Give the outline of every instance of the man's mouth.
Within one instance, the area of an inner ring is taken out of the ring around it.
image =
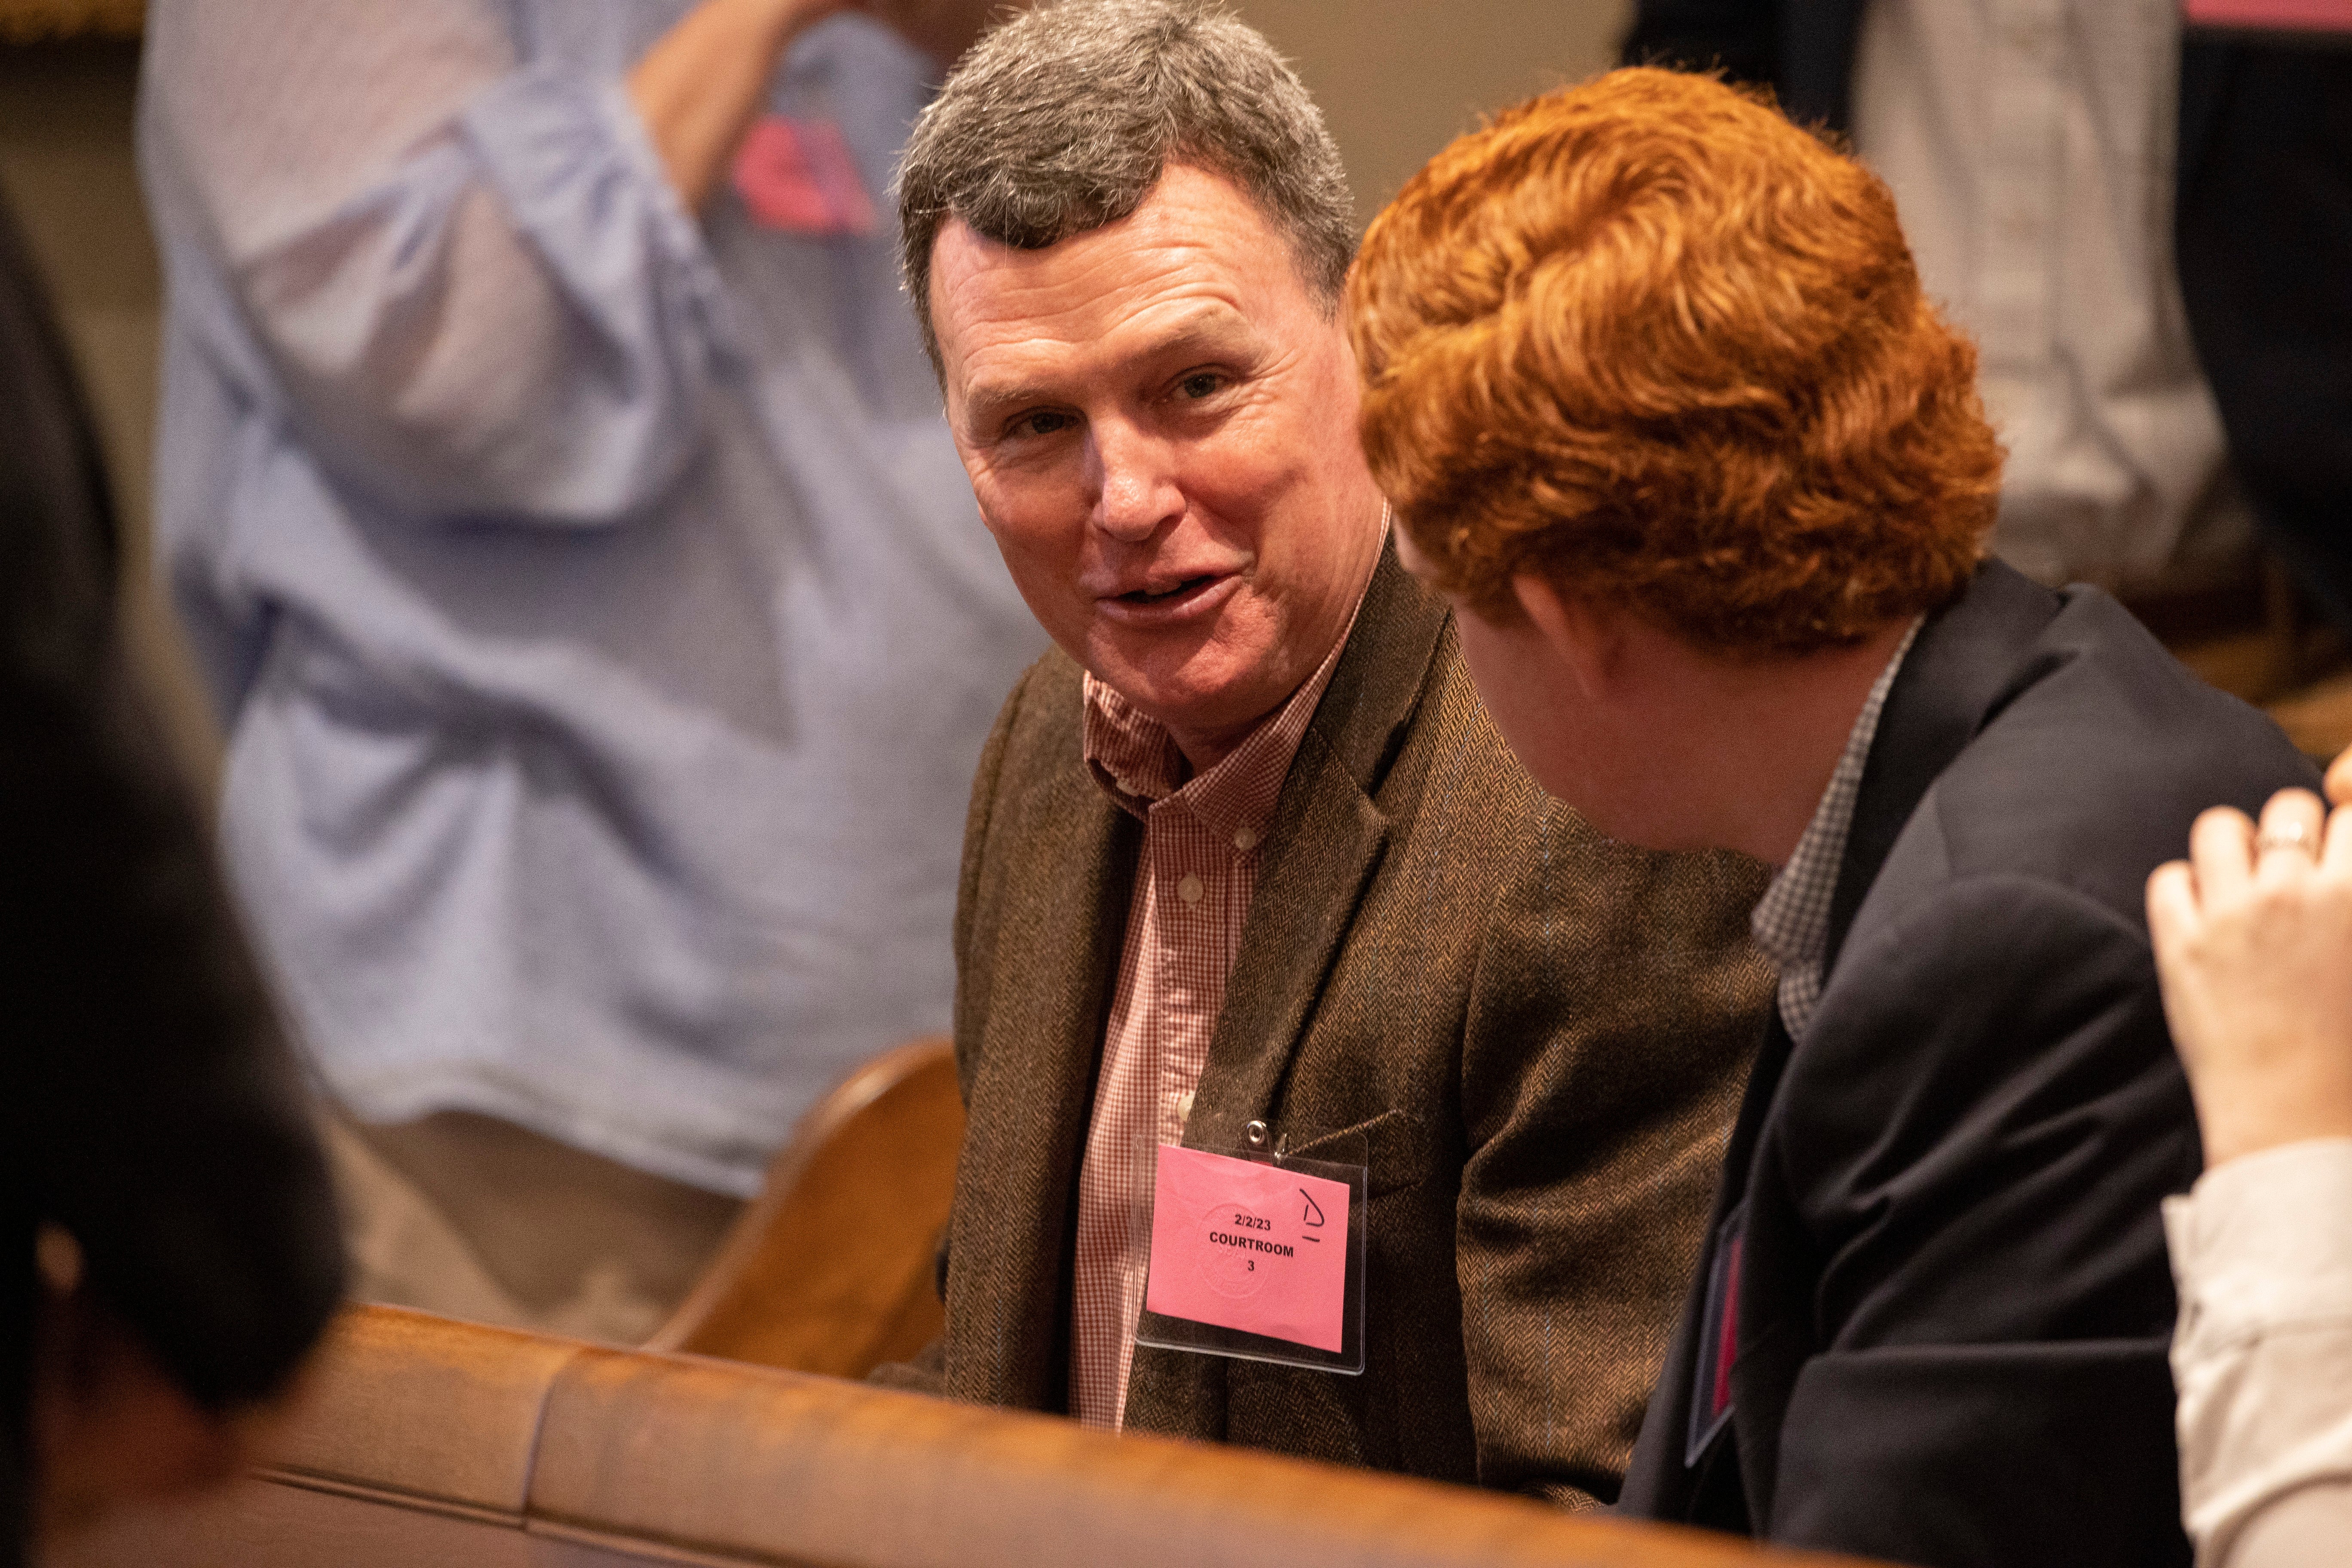
[[[1161,592],[1139,589],[1118,595],[1122,602],[1139,605],[1161,605],[1176,600],[1218,581],[1216,574],[1202,574],[1186,578]]]

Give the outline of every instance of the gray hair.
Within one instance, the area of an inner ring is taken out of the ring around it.
[[[1357,240],[1352,204],[1337,149],[1303,83],[1264,37],[1213,0],[1059,0],[1001,23],[971,49],[917,121],[898,177],[902,276],[935,370],[943,369],[927,287],[938,232],[952,217],[995,243],[1034,250],[1113,223],[1133,213],[1171,162],[1195,165],[1232,180],[1289,239],[1301,277],[1328,310],[1336,310]]]

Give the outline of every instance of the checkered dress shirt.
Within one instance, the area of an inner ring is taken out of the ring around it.
[[[1262,847],[1290,765],[1346,644],[1344,635],[1316,673],[1233,752],[1180,788],[1185,761],[1169,731],[1089,675],[1085,679],[1084,754],[1097,783],[1117,805],[1143,820],[1145,830],[1080,1179],[1073,1301],[1070,1412],[1087,1426],[1116,1431],[1121,1425],[1148,1263],[1147,1207],[1157,1145],[1181,1142],[1257,881]]]
[[[1822,990],[1831,907],[1864,768],[1888,691],[1922,624],[1916,618],[1867,695],[1822,798],[1790,859],[1774,879],[1751,914],[1751,934],[1779,971],[1777,1005],[1791,1040],[1801,1040]]]

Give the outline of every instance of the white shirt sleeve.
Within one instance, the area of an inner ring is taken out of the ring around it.
[[[2295,1143],[2229,1162],[2206,1173],[2189,1196],[2168,1201],[2165,1218],[2181,1307],[2173,1352],[2185,1520],[2201,1568],[2319,1568],[2352,1560],[2352,1138]]]
[[[196,237],[225,298],[184,303],[184,319],[235,315],[269,364],[249,379],[331,470],[415,515],[583,524],[616,521],[646,506],[673,480],[700,434],[699,408],[725,340],[722,289],[698,226],[677,199],[621,81],[521,54],[501,0],[157,0],[150,19],[142,148],[153,196],[191,218],[172,229]]]

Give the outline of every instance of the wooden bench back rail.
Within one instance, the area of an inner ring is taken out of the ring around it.
[[[1565,1514],[1529,1500],[1240,1451],[1143,1437],[1112,1437],[1045,1417],[956,1405],[824,1377],[686,1356],[589,1346],[379,1308],[358,1308],[337,1324],[307,1397],[270,1470],[205,1503],[121,1519],[53,1549],[47,1568],[615,1568],[628,1563],[801,1564],[831,1568],[1712,1568],[1827,1565],[1832,1559],[1771,1552],[1731,1538]]]

